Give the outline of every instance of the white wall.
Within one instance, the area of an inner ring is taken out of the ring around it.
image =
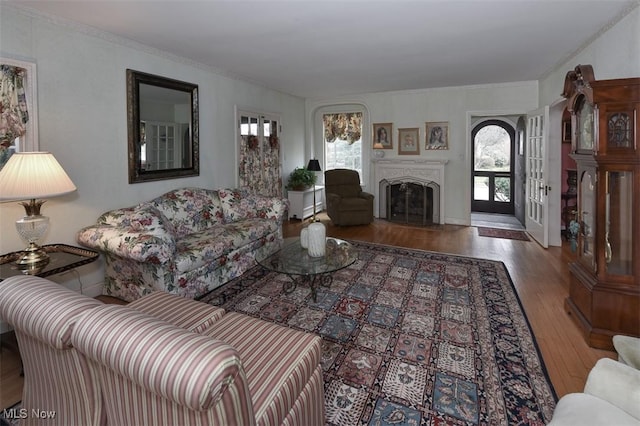
[[[556,68],[540,81],[540,91],[539,95],[540,105],[550,105],[561,98],[566,73],[574,69],[577,64],[589,64],[593,66],[596,80],[640,77],[640,7],[636,6],[633,10],[615,25],[600,35],[584,48],[570,59]]]
[[[468,124],[468,112],[483,116],[494,115],[520,115],[537,108],[538,86],[536,81],[521,82],[490,85],[456,87],[407,91],[375,93],[332,99],[307,99],[306,104],[307,135],[316,154],[322,152],[322,138],[314,128],[314,115],[318,109],[328,105],[341,104],[362,104],[368,113],[367,122],[369,127],[363,131],[365,167],[372,168],[368,159],[372,157],[371,123],[393,123],[393,150],[385,150],[385,158],[450,160],[445,167],[446,194],[445,201],[445,223],[454,224],[469,224],[471,188],[470,166],[471,158]],[[449,121],[449,150],[428,151],[424,150],[425,138],[425,122]],[[420,132],[421,146],[419,156],[397,156],[397,129],[418,127]],[[372,180],[372,173],[364,172],[368,191],[375,194],[375,184]]]
[[[44,243],[60,243],[75,244],[75,235],[80,228],[94,223],[100,214],[110,209],[132,205],[152,198],[172,189],[187,186],[214,188],[236,185],[235,107],[281,114],[283,128],[281,140],[285,154],[283,168],[285,176],[302,160],[304,147],[304,100],[218,74],[211,69],[80,26],[25,12],[7,5],[0,5],[0,56],[37,62],[40,150],[52,151],[78,188],[76,193],[47,201],[42,212],[51,218],[51,226]],[[126,73],[127,68],[198,84],[200,101],[200,176],[195,177],[136,184],[128,184],[127,154]],[[24,244],[17,235],[14,224],[25,212],[17,203],[2,203],[0,207],[0,253],[22,250]],[[81,267],[84,288],[98,288],[103,280],[102,263]],[[76,276],[68,274],[69,286],[78,287]]]

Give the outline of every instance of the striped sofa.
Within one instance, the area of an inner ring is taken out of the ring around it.
[[[321,349],[319,337],[290,329],[163,292],[156,292],[123,306],[106,304],[76,293],[43,278],[17,275],[0,282],[0,317],[15,328],[25,372],[22,408],[57,413],[45,424],[84,425],[320,425],[324,424],[324,394],[320,363]],[[29,416],[20,424],[43,424],[42,420]]]

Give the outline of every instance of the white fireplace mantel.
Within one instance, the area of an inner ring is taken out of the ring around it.
[[[388,180],[408,179],[413,178],[425,181],[431,181],[440,185],[439,198],[439,220],[442,225],[444,221],[445,176],[444,169],[449,160],[430,160],[414,159],[410,160],[398,159],[373,159],[374,181],[374,193],[376,200],[380,200],[380,182],[385,179]],[[374,215],[377,217],[382,217],[380,214],[379,201],[374,204]]]

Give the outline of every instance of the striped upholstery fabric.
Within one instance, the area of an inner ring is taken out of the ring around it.
[[[204,334],[221,340],[236,348],[244,365],[251,395],[257,425],[281,425],[290,414],[292,424],[311,425],[324,424],[323,408],[324,400],[323,382],[317,376],[321,354],[321,339],[315,335],[294,330],[234,312],[229,312],[220,320],[214,323]],[[313,389],[305,389],[311,380]],[[311,408],[307,410],[306,403],[310,404]],[[298,418],[305,421],[297,422]]]
[[[235,349],[222,341],[190,332],[128,307],[107,305],[86,312],[80,317],[72,335],[72,342],[90,361],[100,378],[108,424],[120,425],[254,425],[254,416],[250,402],[251,398],[242,364]]]
[[[306,426],[304,425],[315,426],[324,425],[324,408],[325,404],[324,395],[324,385],[321,366],[319,364],[313,375],[294,404],[293,408],[285,419],[282,424],[288,426]]]
[[[185,329],[198,333],[200,333],[208,328],[216,321],[222,318],[224,314],[224,309],[216,307],[179,296],[160,291],[157,291],[134,301],[128,304],[129,307],[148,314]]]
[[[27,409],[29,413],[34,409],[56,412],[54,421],[47,421],[47,424],[76,425],[94,425],[103,423],[101,397],[97,381],[85,358],[71,346],[70,337],[78,314],[100,307],[102,303],[67,289],[46,279],[30,276],[14,276],[0,282],[0,317],[14,327],[19,346],[25,374],[22,402],[22,408]],[[35,417],[30,416],[20,424],[32,424],[39,421]]]

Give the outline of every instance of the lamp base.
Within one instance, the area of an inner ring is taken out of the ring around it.
[[[24,203],[22,204],[25,208],[27,215],[16,221],[16,228],[20,236],[28,245],[23,254],[15,263],[20,267],[22,266],[31,267],[41,266],[49,261],[49,256],[37,243],[47,231],[49,223],[49,218],[45,216],[40,215],[39,208],[42,203],[32,200],[30,204]]]
[[[21,269],[23,268],[40,267],[46,265],[50,260],[49,256],[44,249],[34,243],[30,243],[29,247],[24,251],[22,255],[19,259],[15,261],[16,265]]]

